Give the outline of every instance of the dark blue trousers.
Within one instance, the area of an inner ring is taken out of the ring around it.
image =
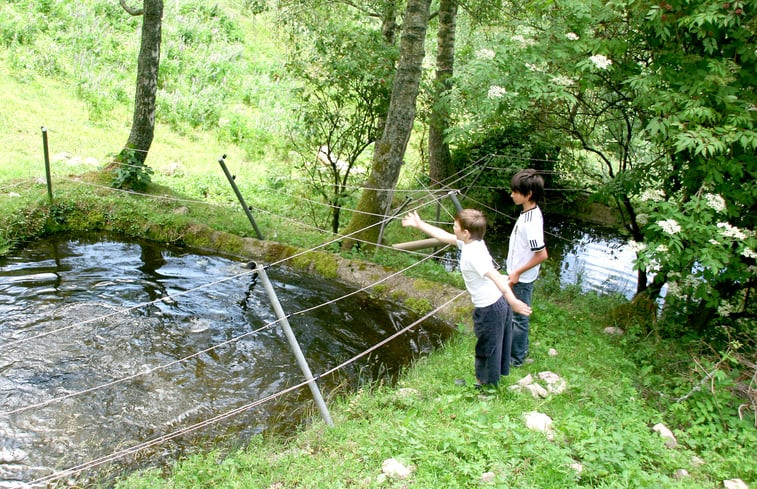
[[[477,338],[475,349],[475,371],[478,382],[482,384],[498,385],[500,375],[508,375],[512,338],[512,311],[503,297],[492,305],[478,308],[474,308],[473,315],[474,332]]]

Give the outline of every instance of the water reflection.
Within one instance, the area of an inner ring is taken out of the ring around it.
[[[14,257],[0,260],[0,479],[0,486],[26,482],[48,474],[53,468],[64,469],[197,423],[300,383],[303,378],[281,329],[271,326],[276,319],[262,287],[256,284],[250,271],[235,261],[145,242],[125,242],[98,236],[81,239],[56,238],[36,242]],[[289,319],[314,374],[330,369],[394,333],[417,318],[388,304],[375,302],[363,293]],[[313,400],[308,388],[302,388],[173,442],[155,446],[146,458],[166,462],[196,444],[218,445],[220,441],[237,444],[262,430],[287,430],[299,424]],[[354,388],[360,381],[393,376],[415,356],[431,351],[452,333],[451,327],[428,320],[422,327],[386,345],[370,356],[319,382],[323,394]],[[348,286],[297,274],[280,266],[268,271],[284,310],[291,314],[311,308],[353,292]],[[113,471],[140,466],[146,462],[123,459]]]

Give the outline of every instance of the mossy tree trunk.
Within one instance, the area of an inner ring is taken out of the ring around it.
[[[457,0],[440,0],[439,9],[439,22],[437,42],[436,72],[434,86],[434,98],[430,120],[428,143],[429,151],[429,176],[433,185],[438,185],[443,182],[453,173],[451,157],[448,143],[445,140],[445,134],[449,126],[449,109],[444,96],[450,87],[450,81],[453,74],[457,4]]]
[[[134,164],[144,165],[149,150],[154,137],[154,133],[156,109],[156,99],[158,80],[163,9],[163,0],[143,0],[143,9],[131,9],[124,0],[120,0],[121,6],[131,15],[143,15],[140,51],[138,57],[136,88],[132,127],[127,142],[120,155],[121,160]]]
[[[357,210],[344,232],[348,237],[342,242],[343,249],[351,249],[357,241],[375,243],[379,236],[381,217],[389,208],[415,118],[415,108],[422,71],[422,62],[425,54],[424,44],[429,16],[430,0],[409,0],[407,6],[400,42],[400,57],[394,82],[385,126],[380,138],[375,145],[371,171],[357,206]]]

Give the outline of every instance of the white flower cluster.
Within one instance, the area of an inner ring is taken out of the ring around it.
[[[590,57],[590,61],[598,68],[604,70],[608,68],[612,64],[612,60],[601,54],[597,54]]]
[[[647,246],[646,243],[634,241],[634,240],[629,241],[629,246],[631,250],[638,254],[639,253],[645,250]]]
[[[575,84],[575,80],[572,79],[566,76],[560,75],[558,76],[552,77],[552,82],[558,85],[565,86],[570,86],[574,84]]]
[[[536,42],[532,39],[528,39],[523,36],[518,34],[511,37],[511,41],[512,40],[518,43],[522,47],[523,47],[536,44],[534,43]]]
[[[659,202],[664,199],[664,194],[662,190],[656,189],[649,189],[644,191],[640,197],[641,201],[650,201]]]
[[[483,49],[477,50],[475,54],[476,57],[480,59],[492,59],[495,57],[495,53],[492,49],[484,48]]]
[[[536,72],[543,72],[544,70],[545,69],[541,66],[535,64],[529,63],[525,63],[526,68],[531,71]]]
[[[668,234],[673,235],[681,231],[681,227],[676,220],[672,219],[657,221],[657,225],[661,227],[664,232]]]
[[[721,234],[727,238],[731,238],[739,240],[743,240],[747,238],[747,234],[740,229],[734,226],[727,222],[717,222],[717,227],[721,229]]]
[[[568,32],[565,37],[569,40],[574,41],[579,40],[579,36],[573,32]]]
[[[496,85],[491,85],[488,91],[488,98],[492,99],[501,97],[507,93],[507,90],[503,87]]]
[[[746,258],[757,259],[757,253],[751,249],[750,248],[746,248],[742,251],[742,255]]]
[[[723,197],[717,194],[707,193],[704,197],[708,206],[715,210],[717,212],[724,212],[726,209],[726,203]]]

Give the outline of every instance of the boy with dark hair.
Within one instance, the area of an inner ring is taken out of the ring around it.
[[[534,169],[525,169],[515,174],[511,181],[511,197],[516,205],[522,206],[522,210],[516,222],[510,237],[507,261],[507,270],[510,287],[517,298],[530,306],[532,302],[533,285],[538,276],[540,264],[548,258],[543,231],[543,215],[538,205],[544,198],[544,180]],[[511,350],[511,362],[513,366],[521,366],[528,355],[529,343],[529,317],[516,311],[513,315],[513,334]]]
[[[444,243],[456,245],[461,251],[459,267],[474,306],[473,317],[474,329],[477,339],[475,350],[475,371],[478,385],[497,385],[501,375],[509,375],[512,320],[512,310],[526,316],[531,313],[530,307],[516,298],[509,286],[507,277],[503,277],[495,268],[492,258],[483,240],[486,228],[486,219],[480,211],[472,209],[461,209],[454,218],[453,234],[423,221],[415,211],[409,213],[401,220],[404,227],[414,227]]]

